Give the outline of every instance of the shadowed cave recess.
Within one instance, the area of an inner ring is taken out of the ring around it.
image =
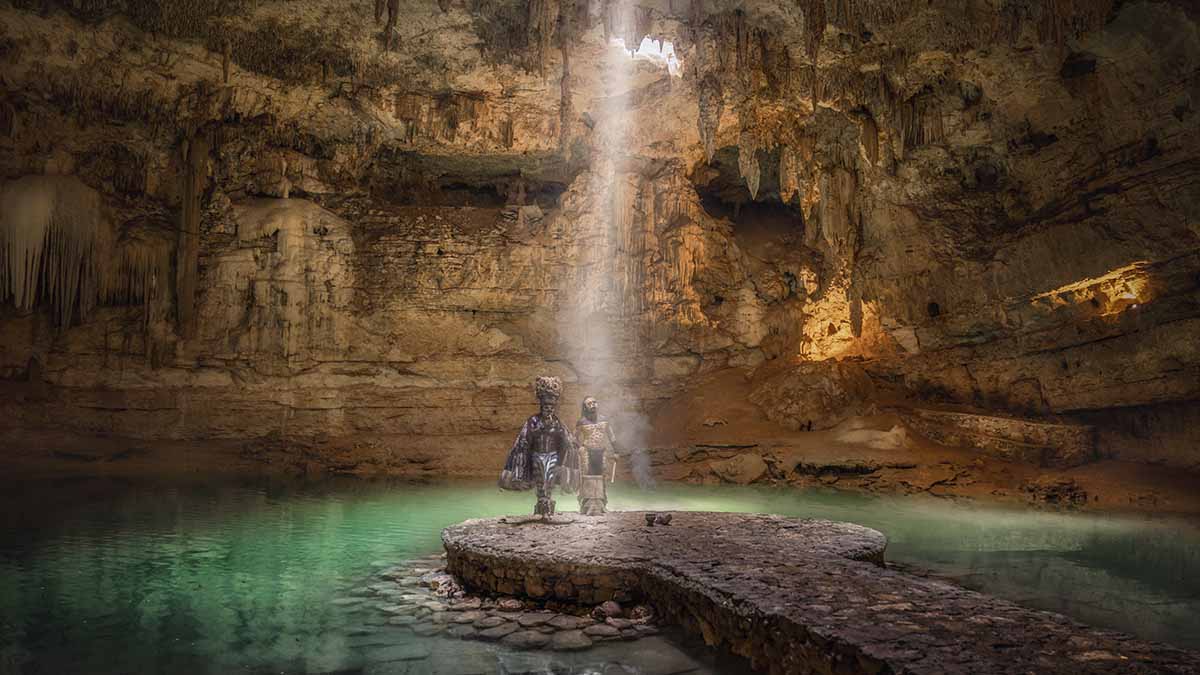
[[[1200,9],[1188,0],[196,0],[14,0],[0,5],[0,457],[8,476],[215,474],[494,479],[520,425],[537,409],[530,382],[542,374],[563,380],[562,416],[572,424],[585,395],[599,399],[629,457],[617,463],[618,481],[728,485],[962,498],[1023,508],[1200,515]]]

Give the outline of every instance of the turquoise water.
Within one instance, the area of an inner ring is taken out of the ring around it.
[[[359,481],[317,482],[131,483],[87,480],[5,486],[0,503],[0,673],[117,672],[353,672],[362,665],[353,654],[353,631],[363,617],[331,601],[359,593],[380,568],[439,550],[441,527],[468,518],[530,511],[531,495],[500,493],[488,484],[464,483],[429,485]],[[967,505],[933,498],[883,498],[829,491],[665,486],[647,493],[630,486],[617,486],[610,498],[615,508],[752,511],[852,521],[879,529],[889,536],[888,560],[950,576],[968,586],[1095,624],[1186,647],[1200,646],[1200,528],[1183,521],[1054,513]]]

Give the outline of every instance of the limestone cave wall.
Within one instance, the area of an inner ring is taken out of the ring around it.
[[[1094,425],[1104,455],[1196,468],[1195,422],[1200,399],[1200,13],[1184,0],[1121,2],[1010,0],[603,1],[537,0],[163,2],[16,0],[0,5],[0,173],[5,181],[0,281],[0,374],[6,389],[2,413],[16,425],[172,439],[357,439],[402,453],[443,445],[463,472],[495,464],[477,448],[501,446],[531,408],[528,383],[536,373],[560,374],[568,383],[567,409],[591,392],[651,426],[657,409],[711,373],[742,368],[759,383],[751,400],[783,427],[835,425],[847,412],[897,405],[937,406]],[[622,77],[612,61],[646,37],[671,42],[681,67],[632,56]]]

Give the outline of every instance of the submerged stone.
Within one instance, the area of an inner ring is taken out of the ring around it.
[[[474,623],[475,628],[486,629],[502,625],[508,622],[508,619],[498,616],[485,616]]]
[[[451,623],[462,624],[470,624],[488,617],[485,612],[477,610],[460,612],[459,614],[451,619]]]
[[[588,618],[565,615],[558,615],[549,621],[548,625],[560,630],[576,630],[593,624],[594,620]]]
[[[413,642],[380,649],[370,650],[363,656],[368,663],[374,663],[394,661],[406,661],[424,659],[430,655],[431,651],[429,646],[421,642]]]
[[[527,630],[510,633],[501,640],[501,644],[516,649],[531,649],[543,647],[550,642],[550,636],[539,631]]]
[[[419,636],[426,637],[438,634],[445,630],[446,626],[441,624],[423,623],[415,624],[411,627],[414,633]]]
[[[586,649],[592,646],[593,642],[583,631],[577,630],[567,630],[555,634],[551,639],[548,645],[549,649],[557,651],[573,651]]]
[[[517,617],[517,621],[520,626],[528,628],[542,625],[554,618],[554,614],[547,612],[538,612],[534,613],[526,613]]]
[[[620,634],[620,629],[606,624],[596,624],[583,629],[583,634],[593,637],[604,638],[618,637]]]
[[[507,622],[500,625],[478,632],[477,637],[482,640],[487,641],[492,641],[499,640],[517,631],[520,627],[515,622]]]

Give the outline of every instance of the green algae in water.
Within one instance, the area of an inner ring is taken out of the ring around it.
[[[360,668],[381,640],[450,652],[460,658],[531,659],[490,645],[400,637],[401,629],[369,624],[368,602],[356,600],[383,567],[439,551],[441,527],[469,518],[529,512],[532,495],[503,493],[483,483],[412,484],[357,481],[229,484],[145,483],[126,485],[87,481],[62,485],[21,485],[22,495],[7,497],[0,543],[1,672],[330,672]],[[951,577],[967,586],[1092,623],[1187,647],[1200,647],[1193,628],[1200,623],[1200,531],[1183,522],[994,508],[928,498],[887,498],[829,491],[665,485],[647,493],[620,483],[612,489],[611,505],[625,509],[748,511],[852,521],[879,529],[889,536],[888,559]],[[595,650],[566,659],[622,658]],[[660,640],[643,645],[673,651],[676,645]]]

